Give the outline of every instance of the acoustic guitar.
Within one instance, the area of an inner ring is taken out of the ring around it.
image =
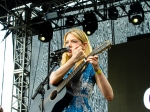
[[[52,86],[51,89],[47,90],[44,96],[44,112],[62,112],[62,111],[64,108],[65,107],[70,103],[73,97],[73,94],[71,89],[66,86],[75,76],[87,63],[85,60],[87,59],[85,58],[77,68],[65,79],[57,86]],[[112,47],[111,46],[110,40],[109,42],[108,40],[106,41],[91,52],[87,57],[90,56],[92,56],[100,53],[108,48]],[[40,101],[41,96],[39,95],[37,95],[35,100],[34,101],[32,107],[31,105],[31,109],[30,112],[41,112],[41,99]]]

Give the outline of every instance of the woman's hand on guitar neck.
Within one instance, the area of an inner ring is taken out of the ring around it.
[[[98,56],[96,55],[92,56],[89,56],[86,61],[92,64],[93,66],[95,71],[99,70],[100,69],[99,64]]]

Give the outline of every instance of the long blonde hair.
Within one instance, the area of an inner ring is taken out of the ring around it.
[[[81,40],[82,43],[86,42],[87,43],[87,47],[84,51],[85,55],[88,56],[92,51],[92,47],[91,46],[88,38],[84,31],[81,30],[76,28],[73,28],[69,30],[64,36],[64,41],[63,39],[64,42],[63,47],[67,46],[65,44],[66,38],[68,34],[72,34],[73,35],[80,40]],[[69,59],[68,55],[66,54],[68,53],[63,53],[61,62],[61,66],[65,64]],[[79,60],[81,61],[77,62],[76,66],[78,66],[81,62],[83,60]]]

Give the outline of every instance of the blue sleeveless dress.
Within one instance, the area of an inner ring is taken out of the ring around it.
[[[95,72],[93,68],[92,64],[89,63],[85,69],[84,71],[83,71],[78,83],[76,84],[71,84],[71,88],[72,86],[74,96],[72,100],[68,106],[64,108],[63,112],[92,112],[91,107],[89,105],[88,101],[88,97],[92,91],[95,83],[95,79],[94,76]],[[69,70],[69,71],[64,77],[64,79],[68,77],[68,73],[69,75],[73,70],[73,68]]]

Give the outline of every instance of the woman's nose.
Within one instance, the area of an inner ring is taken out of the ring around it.
[[[69,43],[65,46],[71,47],[71,42],[67,42]]]

